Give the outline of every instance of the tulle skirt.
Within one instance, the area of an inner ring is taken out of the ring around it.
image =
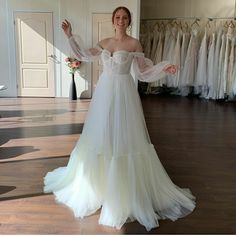
[[[159,219],[168,219],[175,220],[192,212],[195,207],[194,197],[188,189],[181,189],[174,184],[169,177],[163,167],[150,140],[146,126],[139,96],[132,77],[130,74],[116,75],[109,73],[103,73],[100,78],[91,102],[82,134],[71,154],[69,161],[67,166],[58,168],[47,174],[44,179],[45,184],[44,191],[54,193],[57,201],[65,204],[72,209],[76,217],[83,217],[92,214],[101,208],[101,212],[99,222],[101,224],[115,227],[119,229],[128,221],[132,221],[136,220],[141,224],[145,226],[147,230],[157,227]]]

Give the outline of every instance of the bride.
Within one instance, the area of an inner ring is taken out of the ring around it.
[[[145,58],[139,41],[125,33],[131,22],[131,13],[126,7],[118,7],[113,11],[112,20],[115,30],[114,37],[105,39],[99,42],[96,47],[89,49],[81,49],[72,34],[71,24],[66,20],[62,23],[62,28],[77,59],[85,61],[92,61],[100,58],[103,63],[103,72],[100,77],[95,90],[86,119],[82,134],[72,152],[67,166],[58,168],[47,174],[44,179],[44,192],[54,192],[57,201],[65,204],[73,210],[75,217],[83,217],[92,214],[101,208],[99,223],[120,229],[126,222],[136,220],[141,224],[145,226],[148,231],[159,226],[158,219],[167,219],[175,220],[192,212],[195,207],[194,197],[188,189],[181,189],[173,183],[164,169],[150,140],[145,121],[139,96],[132,76],[130,72],[132,65],[136,77],[141,81],[152,82],[162,78],[169,74],[175,75],[176,67],[165,60],[155,66],[150,60]]]

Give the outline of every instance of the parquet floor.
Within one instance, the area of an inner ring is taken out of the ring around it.
[[[197,206],[194,212],[187,217],[174,222],[168,220],[160,221],[160,227],[149,232],[136,222],[127,224],[120,230],[98,225],[99,211],[93,215],[82,219],[74,218],[71,210],[64,206],[55,202],[53,195],[43,193],[43,177],[50,170],[67,164],[69,155],[81,133],[89,104],[90,100],[78,100],[73,102],[63,98],[0,98],[0,105],[0,234],[236,234],[236,104],[228,102],[219,102],[177,97],[159,96],[142,97],[144,112],[151,139],[156,148],[160,159],[172,180],[179,186],[190,188],[197,199]]]

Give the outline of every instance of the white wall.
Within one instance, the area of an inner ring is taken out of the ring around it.
[[[234,17],[235,1],[236,0],[178,0],[141,0],[141,19],[159,18],[176,17]]]
[[[10,55],[9,51],[10,51],[8,40],[9,36],[8,31],[8,13],[6,9],[7,9],[7,1],[5,0],[0,0],[0,23],[1,21],[0,33],[1,37],[0,38],[0,85],[5,85],[10,89],[3,91],[0,92],[0,95],[14,95],[16,92],[16,87],[12,84],[14,84],[14,81],[12,81],[12,77],[10,76],[11,72]],[[15,67],[13,65],[13,71]]]
[[[91,47],[92,37],[92,13],[98,12],[101,13],[110,13],[118,6],[122,5],[126,6],[131,10],[133,17],[133,27],[132,31],[133,35],[137,37],[139,32],[139,16],[140,0],[60,0],[0,0],[0,20],[1,24],[0,31],[0,68],[1,74],[0,79],[0,83],[5,85],[9,88],[5,91],[1,91],[0,96],[17,96],[16,81],[16,64],[15,51],[14,26],[13,22],[14,16],[14,11],[30,11],[35,12],[40,11],[53,13],[54,35],[55,54],[61,63],[55,65],[56,93],[56,97],[68,97],[71,78],[64,61],[65,57],[70,54],[69,46],[66,38],[61,29],[61,24],[62,20],[67,19],[71,21],[75,34],[79,34],[86,47]],[[81,71],[84,76],[76,76],[77,88],[78,96],[82,91],[84,97],[91,97],[91,77],[91,65],[88,63],[83,63]]]

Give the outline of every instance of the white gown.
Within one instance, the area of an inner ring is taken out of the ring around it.
[[[196,94],[200,94],[201,97],[205,97],[206,96],[208,92],[207,79],[207,28],[205,28],[205,32],[200,46],[198,57],[198,63],[197,67],[196,76],[194,83],[195,91]]]
[[[126,222],[136,220],[150,230],[158,226],[158,220],[169,218],[173,221],[192,212],[195,207],[194,197],[189,190],[180,189],[171,181],[163,167],[149,138],[139,96],[133,79],[130,73],[131,66],[133,61],[135,72],[138,78],[147,80],[151,82],[165,76],[163,69],[169,62],[164,62],[154,66],[145,58],[143,53],[118,51],[112,54],[105,49],[98,48],[87,51],[79,50],[72,36],[70,43],[78,59],[91,60],[101,57],[103,64],[103,72],[100,77],[90,105],[83,131],[71,155],[67,166],[58,168],[48,173],[45,177],[45,192],[54,192],[57,201],[65,204],[72,209],[76,217],[83,217],[92,214],[101,208],[99,223],[120,229]]]

